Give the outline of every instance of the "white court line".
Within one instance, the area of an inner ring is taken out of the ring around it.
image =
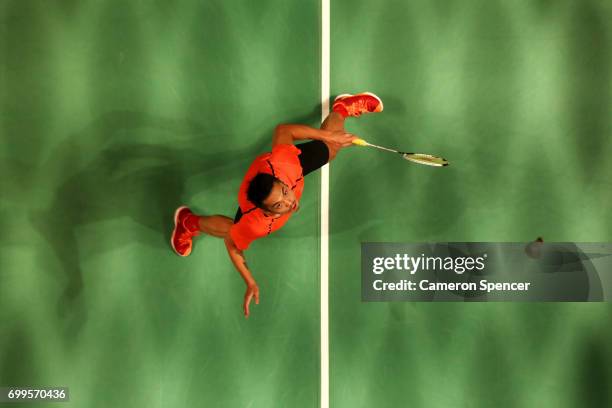
[[[320,408],[329,408],[329,305],[328,282],[329,256],[328,236],[329,230],[329,163],[321,169],[321,239],[320,258],[321,262],[320,273],[320,299],[321,303],[320,316],[321,324],[320,328],[321,342],[320,346],[321,362],[321,384],[320,391],[321,395]],[[329,113],[330,83],[330,0],[321,0],[321,28],[322,32],[321,53],[321,122],[325,119]]]

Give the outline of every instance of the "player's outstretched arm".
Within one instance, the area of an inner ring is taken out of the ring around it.
[[[238,249],[231,237],[227,236],[225,239],[225,243],[228,253],[233,264],[244,280],[247,286],[244,298],[243,307],[245,318],[248,318],[249,314],[249,305],[254,296],[255,300],[255,304],[259,304],[259,289],[248,267],[243,251]]]
[[[277,126],[276,126],[272,142],[272,146],[279,144],[293,144],[294,141],[299,140],[304,140],[308,139],[313,140],[318,140],[335,145],[339,148],[351,146],[353,140],[358,137],[343,131],[333,131],[321,129],[316,129],[305,125],[293,124],[282,124]]]

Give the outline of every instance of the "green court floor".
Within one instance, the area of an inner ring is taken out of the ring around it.
[[[169,247],[173,210],[183,203],[204,214],[235,214],[237,189],[252,158],[269,149],[273,128],[280,123],[320,124],[321,46],[321,7],[319,1],[146,1],[4,0],[0,8],[0,386],[70,387],[70,407],[319,407],[320,395],[320,175],[308,177],[300,211],[279,233],[254,243],[245,255],[261,290],[261,302],[245,320],[241,312],[244,283],[229,261],[223,241],[200,236],[190,258],[178,258]],[[540,235],[549,241],[612,241],[612,162],[612,6],[606,1],[399,1],[362,2],[331,0],[331,94],[369,90],[383,97],[385,112],[347,120],[347,130],[379,144],[443,155],[452,162],[445,170],[415,166],[374,151],[353,147],[341,152],[330,168],[330,407],[603,407],[612,405],[612,308],[607,304],[361,303],[360,243],[367,241],[529,241]],[[47,403],[5,406],[48,407]]]
[[[332,2],[332,94],[363,88],[375,90],[385,99],[385,112],[346,123],[348,130],[386,146],[442,155],[452,163],[445,169],[412,166],[373,150],[349,150],[332,167],[330,290],[331,316],[330,368],[330,407],[603,407],[612,405],[612,309],[609,304],[360,303],[360,243],[371,241],[393,242],[478,241],[526,242],[541,236],[550,241],[612,241],[612,163],[608,158],[612,152],[612,8],[608,2],[386,1],[367,5],[341,0]]]
[[[318,178],[313,179],[304,197],[304,211],[283,234],[253,244],[247,256],[261,287],[261,302],[247,321],[241,315],[244,284],[230,262],[222,241],[204,236],[189,259],[178,258],[168,246],[175,206],[185,203],[204,213],[235,214],[237,187],[252,158],[270,147],[272,130],[278,122],[302,122],[316,125],[319,120],[319,15],[317,3],[188,1],[174,3],[107,1],[73,2],[14,1],[1,3],[2,158],[1,163],[0,331],[1,361],[0,385],[70,386],[72,407],[226,407],[317,406],[319,385]],[[271,28],[261,31],[262,21]]]

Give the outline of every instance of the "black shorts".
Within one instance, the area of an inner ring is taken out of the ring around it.
[[[301,150],[301,154],[298,157],[303,173],[303,177],[322,167],[329,161],[329,150],[326,144],[321,141],[314,140],[312,141],[295,145]],[[234,218],[234,223],[238,222],[242,216],[242,212],[239,207]]]

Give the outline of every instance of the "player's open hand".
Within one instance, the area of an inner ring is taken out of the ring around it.
[[[335,132],[331,132],[330,136],[327,138],[326,142],[330,144],[333,148],[339,149],[345,147],[352,146],[352,141],[358,138],[354,135],[343,131],[337,131]]]
[[[249,314],[249,305],[253,297],[255,298],[255,304],[259,304],[259,289],[256,283],[247,285],[246,293],[245,294],[243,307],[245,316],[245,318],[248,318]]]

